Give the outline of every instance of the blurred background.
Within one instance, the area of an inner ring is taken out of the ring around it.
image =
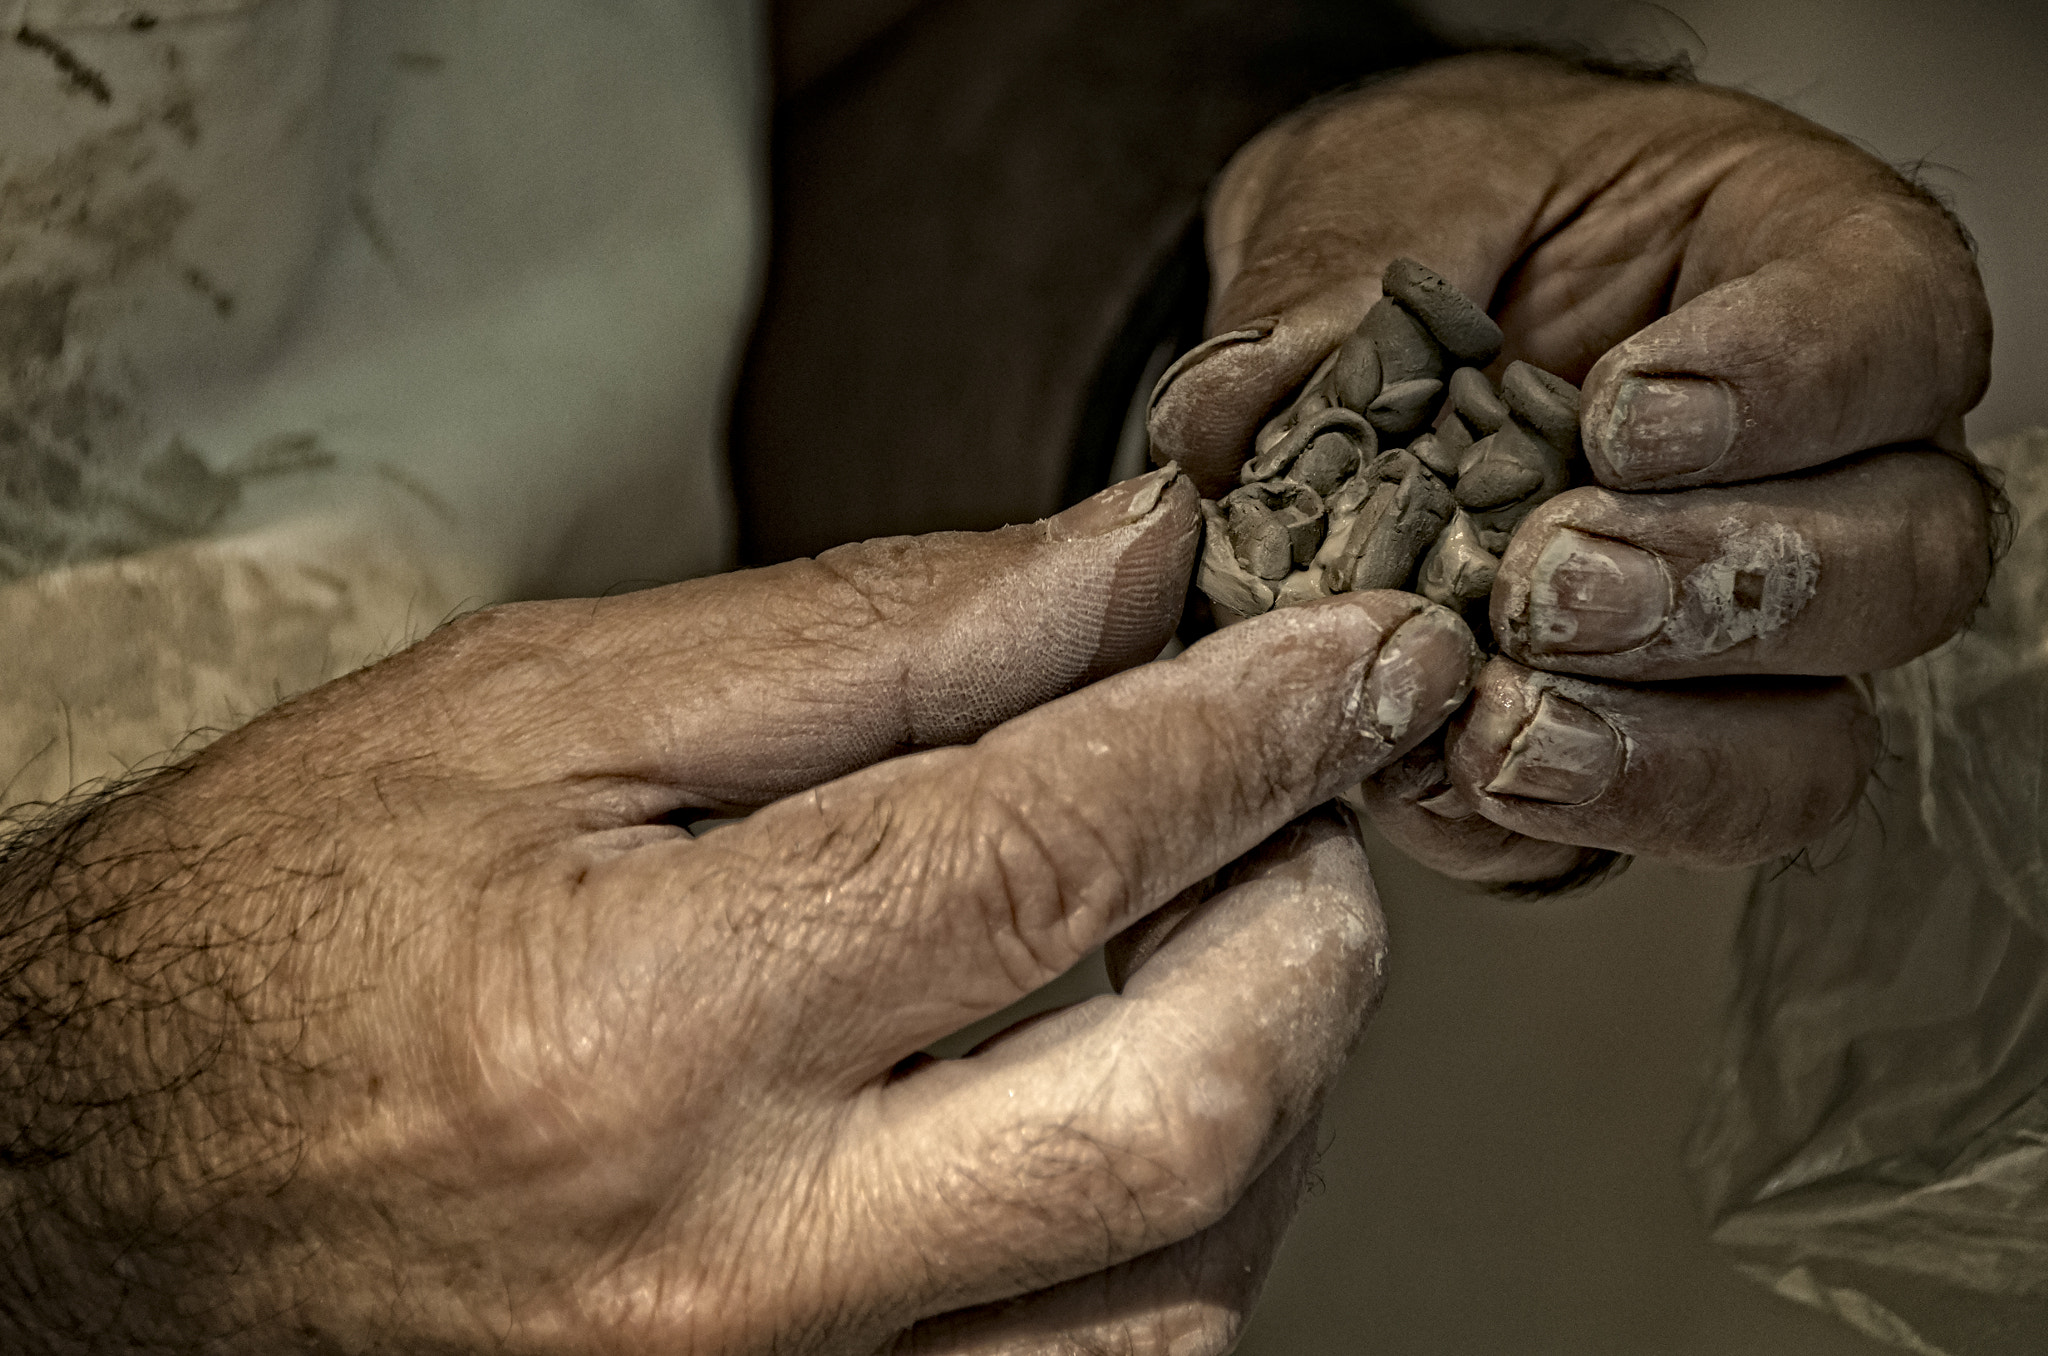
[[[1890,1350],[1742,1279],[1707,1241],[1678,1163],[1730,977],[1729,945],[1749,887],[1748,873],[1713,875],[1642,866],[1582,897],[1536,904],[1492,901],[1381,851],[1374,854],[1394,944],[1389,993],[1325,1118],[1321,1186],[1308,1200],[1240,1350],[1250,1356],[1357,1352],[1383,1356],[1539,1356],[1868,1356]],[[1578,43],[1611,56],[1690,59],[1702,79],[1759,93],[1850,137],[1947,196],[1976,238],[1997,326],[1992,388],[1968,424],[1977,443],[2048,419],[2048,0],[1677,0],[1665,5],[1426,0],[1417,11],[1456,38]]]

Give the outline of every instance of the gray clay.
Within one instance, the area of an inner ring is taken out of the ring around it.
[[[1475,368],[1462,367],[1454,371],[1447,386],[1453,410],[1480,435],[1494,433],[1510,420],[1510,410],[1481,372]]]
[[[1442,353],[1423,324],[1391,298],[1382,298],[1369,309],[1356,332],[1376,348],[1381,376],[1381,389],[1412,380],[1441,378],[1444,368]]]
[[[1219,503],[1203,501],[1205,538],[1196,582],[1224,623],[1353,589],[1404,588],[1461,611],[1487,644],[1486,605],[1512,529],[1536,506],[1586,476],[1577,448],[1578,391],[1562,379],[1522,362],[1509,364],[1498,391],[1475,364],[1491,360],[1499,333],[1474,303],[1414,261],[1401,260],[1386,271],[1384,293],[1352,336],[1325,358],[1291,404],[1261,427],[1237,487]]]
[[[1432,601],[1459,610],[1490,596],[1499,561],[1480,544],[1478,529],[1469,516],[1460,510],[1432,543],[1418,569],[1417,590]]]
[[[1442,382],[1431,379],[1415,379],[1385,385],[1366,411],[1367,422],[1380,434],[1395,435],[1411,432],[1429,423],[1443,388]]]
[[[1360,332],[1352,335],[1340,348],[1328,380],[1328,391],[1335,402],[1361,412],[1378,396],[1383,384],[1383,374],[1377,349],[1372,339]]]
[[[1462,444],[1456,443],[1439,432],[1422,433],[1407,449],[1440,478],[1455,477],[1464,449],[1470,446],[1469,433]]]
[[[1334,582],[1342,582],[1347,590],[1401,588],[1408,582],[1425,551],[1450,520],[1455,507],[1446,486],[1412,458],[1410,472],[1398,482],[1381,482],[1352,526],[1345,547],[1339,555]]]
[[[1203,500],[1204,541],[1196,578],[1197,587],[1218,607],[1240,617],[1258,615],[1272,609],[1275,597],[1273,588],[1246,570],[1236,558],[1223,515],[1213,502]]]
[[[1361,448],[1359,442],[1343,432],[1334,430],[1319,435],[1296,460],[1289,473],[1291,478],[1309,487],[1321,495],[1329,494],[1356,472],[1361,463]]]
[[[1247,462],[1240,470],[1240,482],[1249,484],[1290,474],[1295,461],[1321,436],[1332,431],[1343,432],[1359,446],[1363,457],[1371,457],[1377,453],[1377,436],[1363,415],[1342,407],[1329,407],[1305,414],[1294,421],[1287,431]]]
[[[1484,310],[1441,276],[1410,259],[1398,257],[1384,272],[1382,290],[1414,314],[1449,355],[1472,366],[1484,366],[1499,353],[1503,339],[1502,332]]]
[[[1543,469],[1516,455],[1513,445],[1503,445],[1501,433],[1483,438],[1471,448],[1458,467],[1455,494],[1457,502],[1466,509],[1492,509],[1523,499],[1539,490],[1544,480]]]
[[[1501,394],[1505,406],[1545,440],[1569,452],[1573,448],[1579,425],[1579,390],[1561,378],[1524,362],[1510,363],[1503,376]]]

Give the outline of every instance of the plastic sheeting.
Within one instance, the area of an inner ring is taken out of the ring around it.
[[[1738,982],[1707,1100],[1686,1154],[1718,1242],[1735,1253],[1740,1269],[1787,1297],[1830,1311],[1864,1332],[1921,1356],[2037,1356],[2048,1351],[2048,798],[2048,430],[2035,430],[1984,449],[1984,461],[2002,471],[2014,507],[2015,541],[1972,628],[1934,654],[1874,679],[1889,750],[1869,801],[1846,839],[1759,883],[1737,939]]]

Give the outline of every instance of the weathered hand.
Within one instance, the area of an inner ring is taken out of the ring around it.
[[[1428,745],[1366,787],[1368,809],[1387,835],[1441,870],[1475,879],[1518,882],[1573,872],[1590,846],[1705,864],[1752,863],[1807,843],[1852,806],[1876,754],[1875,720],[1846,676],[1901,663],[1958,630],[1988,578],[1991,525],[1986,496],[1962,459],[1962,417],[1987,383],[1990,320],[1968,247],[1942,211],[1880,162],[1786,111],[1725,89],[1597,75],[1551,59],[1487,54],[1446,61],[1301,111],[1241,151],[1214,193],[1208,237],[1216,287],[1209,348],[1160,391],[1152,411],[1157,456],[1177,458],[1211,494],[1246,456],[1255,430],[1360,319],[1390,258],[1417,258],[1492,308],[1516,357],[1583,383],[1582,435],[1598,485],[1561,494],[1523,522],[1503,557],[1490,608],[1501,646],[1441,749]]]
[[[1169,471],[1118,486],[1046,525],[863,544],[776,568],[608,599],[518,605],[467,617],[400,655],[285,705],[65,828],[18,839],[1,862],[9,1190],[0,1318],[7,1350],[988,1351],[1072,1341],[1129,1351],[1221,1351],[1262,1277],[1313,1150],[1311,1119],[1377,995],[1384,934],[1357,838],[1333,812],[1298,817],[1424,738],[1464,697],[1476,653],[1457,619],[1402,593],[1358,594],[1235,629],[1143,668],[1175,624],[1195,544],[1195,493]],[[1243,857],[1125,990],[1014,1029],[958,1062],[914,1052],[1042,984],[1151,909]],[[692,838],[677,817],[755,807],[745,821]]]

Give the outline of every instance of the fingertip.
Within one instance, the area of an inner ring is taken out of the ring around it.
[[[1464,701],[1485,661],[1474,636],[1460,617],[1449,609],[1432,603],[1417,610],[1386,638],[1368,686],[1374,723],[1385,733],[1393,757],[1405,752],[1441,725]]]
[[[1178,462],[1203,496],[1218,498],[1236,484],[1236,470],[1250,450],[1258,427],[1292,394],[1357,321],[1320,302],[1254,319],[1209,339],[1183,355],[1163,375],[1150,397],[1147,426],[1154,462]]]
[[[1483,673],[1470,708],[1460,719],[1446,759],[1451,782],[1478,808],[1504,798],[1553,806],[1580,806],[1598,799],[1617,783],[1626,767],[1630,746],[1622,731],[1596,710],[1555,687],[1532,682],[1530,672],[1509,660],[1497,660]]]
[[[1231,672],[1253,672],[1262,667],[1289,675],[1274,696],[1294,685],[1318,681],[1309,675],[1321,668],[1323,692],[1317,706],[1334,699],[1337,725],[1352,737],[1338,767],[1351,769],[1344,780],[1324,789],[1320,800],[1378,769],[1434,731],[1463,701],[1484,658],[1469,628],[1455,612],[1412,594],[1390,589],[1336,595],[1251,618],[1204,638],[1183,657],[1196,663],[1218,663]],[[1275,737],[1290,741],[1302,737],[1290,729],[1312,705],[1304,699],[1297,709],[1268,709],[1250,714],[1276,726]],[[1294,658],[1306,651],[1318,656],[1304,664]]]
[[[1688,477],[1712,478],[1734,445],[1743,417],[1736,394],[1726,383],[1709,377],[1682,375],[1649,375],[1634,373],[1602,381],[1581,425],[1588,462],[1600,483],[1617,487],[1644,487],[1672,484]]]
[[[1632,687],[1535,671],[1499,658],[1482,674],[1470,705],[1447,736],[1447,778],[1484,819],[1525,836],[1708,868],[1742,867],[1772,860],[1813,841],[1852,810],[1877,750],[1865,704],[1850,682],[1801,679]]]
[[[1988,381],[1990,318],[1974,265],[1943,218],[1917,199],[1862,196],[1795,240],[1786,252],[1756,261],[1688,299],[1602,355],[1587,377],[1582,431],[1589,461],[1599,481],[1616,489],[1661,490],[1763,478],[1803,470],[1864,449],[1936,437],[1979,399]]]
[[[1145,522],[1181,478],[1178,465],[1170,462],[1156,470],[1113,484],[1044,521],[1045,539],[1059,543],[1098,537]]]
[[[1104,492],[1112,506],[1097,511],[1111,517],[1121,513],[1127,520],[1106,530],[1093,540],[1114,557],[1107,569],[1093,654],[1081,672],[1080,683],[1091,682],[1155,658],[1178,627],[1201,538],[1200,495],[1177,464],[1170,465]],[[1092,500],[1065,512],[1064,517],[1096,503]]]

